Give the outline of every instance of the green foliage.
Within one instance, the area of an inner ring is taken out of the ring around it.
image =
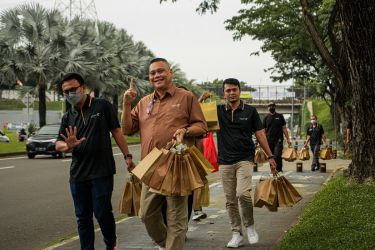
[[[307,249],[375,249],[375,227],[372,219],[375,212],[375,188],[373,184],[355,184],[349,183],[345,177],[338,177],[329,182],[327,186],[315,196],[313,200],[305,210],[299,223],[291,230],[286,235],[278,249],[298,249],[302,250]]]
[[[11,99],[0,99],[0,110],[21,110],[26,107],[25,106],[22,102],[21,100]]]

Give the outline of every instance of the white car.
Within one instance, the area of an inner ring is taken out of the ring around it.
[[[9,143],[10,142],[9,137],[4,134],[4,133],[0,131],[0,142],[8,142]]]

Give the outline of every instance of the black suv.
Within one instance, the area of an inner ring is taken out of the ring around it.
[[[54,157],[64,158],[65,154],[60,152],[57,152],[55,148],[56,138],[57,140],[60,124],[49,124],[51,125],[46,125],[40,128],[35,134],[31,136],[27,139],[26,148],[27,154],[29,159],[33,159],[38,154],[51,155]]]

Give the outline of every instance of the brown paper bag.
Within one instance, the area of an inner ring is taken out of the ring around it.
[[[154,166],[155,162],[162,156],[163,152],[155,147],[132,171],[132,173],[139,179],[143,181],[144,177],[144,176],[149,169]]]
[[[192,146],[188,148],[187,153],[189,153],[191,158],[193,159],[194,163],[198,170],[199,171],[203,174],[200,170],[203,169],[205,174],[203,175],[205,176],[214,171],[214,168],[210,162],[206,159],[202,153],[197,147],[193,146]]]
[[[125,186],[122,197],[120,201],[119,208],[119,212],[123,214],[127,214],[130,218],[132,216],[136,216],[139,214],[140,202],[140,198],[142,185],[140,181],[136,177],[131,174],[130,173],[129,179],[126,181]]]
[[[210,198],[209,183],[207,183],[209,182],[205,183],[203,188],[201,188],[202,192],[201,190],[201,206],[204,207],[208,207],[210,204]]]
[[[297,156],[298,160],[303,160],[301,161],[309,160],[310,158],[309,149],[304,147],[302,149],[298,151]]]
[[[323,160],[328,160],[333,159],[333,152],[331,147],[326,147],[328,148],[321,149],[319,153],[319,157]]]
[[[265,205],[271,206],[271,207],[275,205],[277,200],[276,191],[275,178],[270,177],[265,179],[260,179],[256,186],[255,190],[254,201],[254,206],[257,207],[262,207]]]
[[[282,159],[286,160],[287,161],[293,161],[297,159],[297,153],[295,149],[291,147],[287,147],[289,148],[284,148],[282,152]]]
[[[151,170],[152,169],[148,170],[152,173],[152,175],[149,182],[147,183],[144,179],[144,183],[150,187],[154,188],[158,190],[159,190],[166,175],[166,174],[173,163],[174,157],[174,153],[167,151],[168,152],[162,154],[155,163],[155,169]]]
[[[203,113],[208,127],[215,128],[217,128],[218,124],[217,107],[216,101],[214,101],[210,102],[200,103],[201,108]]]
[[[263,163],[268,162],[268,158],[266,154],[262,148],[260,147],[256,147],[255,151],[254,162],[259,164]]]
[[[285,184],[286,188],[288,191],[293,201],[293,204],[295,204],[299,202],[302,198],[302,197],[295,188],[289,181],[285,176],[281,176],[279,177]]]

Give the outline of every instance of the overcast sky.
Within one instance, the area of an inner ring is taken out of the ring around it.
[[[240,0],[222,0],[218,12],[212,15],[208,14],[201,16],[194,11],[201,0],[180,0],[176,3],[167,3],[159,4],[159,0],[95,0],[96,7],[99,19],[114,23],[117,27],[125,29],[137,41],[143,41],[148,48],[158,57],[163,57],[170,61],[179,64],[189,79],[194,79],[198,82],[209,81],[231,77],[235,77],[252,85],[275,85],[269,78],[269,74],[263,71],[275,63],[269,54],[263,54],[259,56],[250,56],[251,52],[258,51],[261,43],[247,37],[241,41],[233,41],[231,32],[224,29],[224,21],[234,16],[241,7]],[[33,1],[17,0],[0,0],[0,10],[13,7],[20,3]],[[47,7],[53,7],[56,0],[39,0],[38,2]],[[86,3],[91,1],[85,0]]]

